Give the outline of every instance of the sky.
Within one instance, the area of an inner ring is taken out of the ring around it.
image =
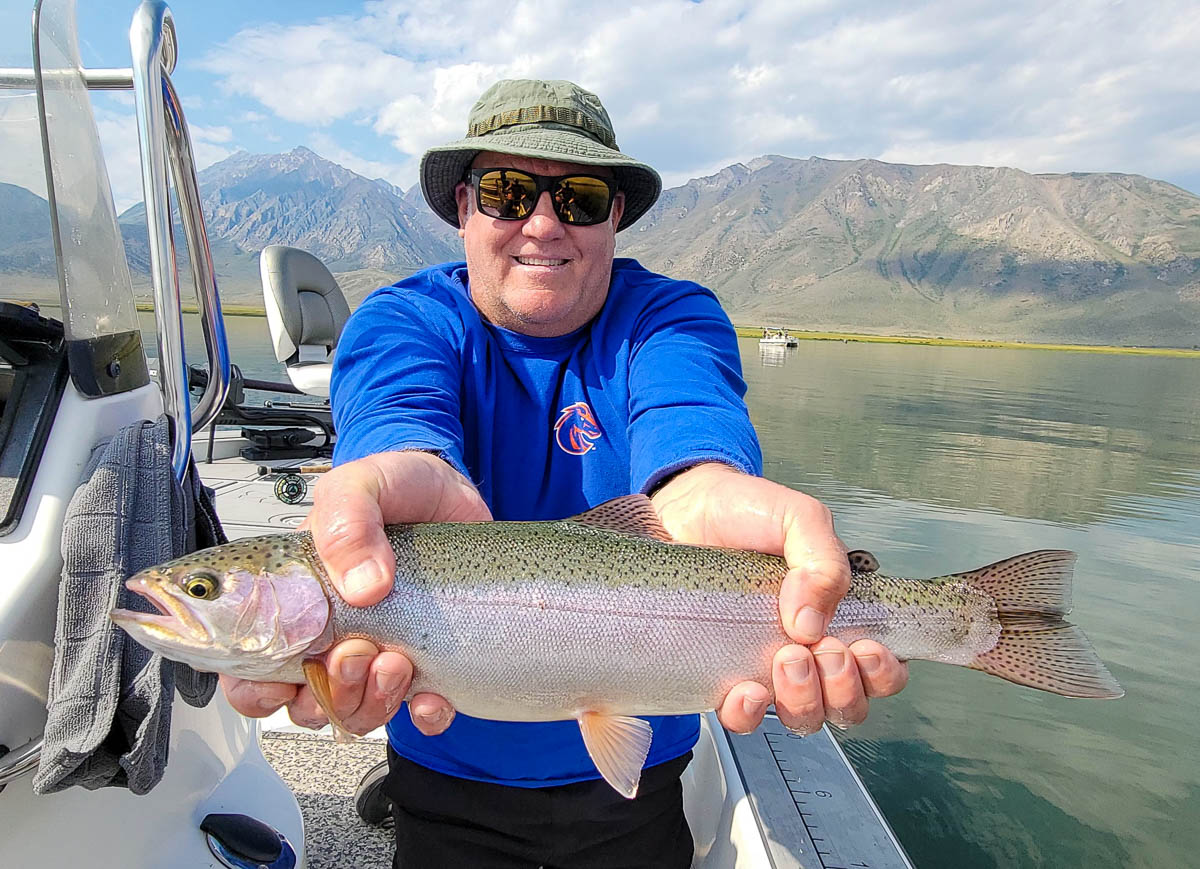
[[[830,2],[823,0],[636,0],[630,3],[536,0],[382,0],[360,3],[266,0],[182,0],[172,5],[181,57],[173,77],[191,127],[199,169],[237,152],[278,153],[302,145],[361,174],[410,188],[423,149],[462,137],[471,104],[489,84],[503,77],[567,78],[599,94],[613,119],[620,149],[657,167],[669,187],[763,155],[1008,166],[1031,172],[1110,171],[1143,174],[1200,193],[1200,4],[1192,0],[1006,0]],[[141,199],[132,98],[126,94],[97,94],[94,103],[119,211]],[[86,66],[129,66],[127,34],[135,3],[114,0],[78,0],[81,52]],[[27,13],[0,12],[0,28],[27,32]]]

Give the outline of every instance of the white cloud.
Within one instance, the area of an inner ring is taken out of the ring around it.
[[[106,166],[108,172],[116,209],[118,214],[143,199],[139,145],[136,120],[132,112],[127,113],[95,107],[95,115]]]
[[[202,126],[189,126],[191,137],[194,141],[201,141],[215,143],[230,143],[233,139],[233,132],[231,128],[227,126],[208,127]]]
[[[326,129],[334,138],[339,118],[369,125],[405,157],[380,163],[408,171],[424,148],[462,135],[468,109],[485,85],[502,76],[568,77],[598,92],[613,115],[623,149],[657,165],[667,178],[686,176],[764,154],[868,156],[905,161],[1008,164],[1033,171],[1118,170],[1164,177],[1197,176],[1194,120],[1200,89],[1200,5],[1182,0],[1116,4],[1107,0],[914,2],[793,2],[789,0],[649,0],[632,6],[595,1],[567,4],[539,0],[445,4],[431,0],[379,0],[362,11],[303,24],[245,29],[203,60],[227,92],[248,96],[279,118]]]

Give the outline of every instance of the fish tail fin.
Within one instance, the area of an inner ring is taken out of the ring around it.
[[[1002,632],[994,647],[976,657],[968,666],[1014,682],[1069,697],[1112,699],[1124,696],[1124,691],[1099,658],[1082,630],[1064,619],[1070,608],[1070,587],[1076,555],[1062,550],[1041,550],[1020,555],[955,577],[989,594],[995,601]]]

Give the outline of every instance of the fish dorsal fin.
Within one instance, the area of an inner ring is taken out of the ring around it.
[[[674,542],[670,534],[665,530],[650,499],[643,494],[632,494],[613,499],[603,503],[594,508],[570,518],[570,521],[601,529],[646,537],[666,542]]]
[[[880,566],[878,560],[871,552],[864,550],[853,550],[848,553],[847,557],[853,572],[864,573],[871,573],[878,572]]]
[[[972,571],[952,575],[983,591],[994,599],[999,613],[1034,613],[1048,615],[1064,616],[1071,610],[1070,586],[1076,556],[1073,552],[1062,550],[1038,550],[1009,558]]]
[[[328,677],[328,672],[323,658],[307,658],[302,663],[302,668],[306,681],[318,703],[329,719],[333,731],[335,742],[342,743],[354,742],[356,736],[350,732],[334,712],[331,688]]]
[[[652,737],[652,729],[649,723],[639,718],[594,712],[586,712],[577,717],[586,749],[604,780],[623,796],[631,800],[636,796],[643,766],[648,755]]]

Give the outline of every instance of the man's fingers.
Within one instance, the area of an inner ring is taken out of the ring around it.
[[[363,702],[372,663],[379,650],[371,643],[363,639],[355,638],[338,643],[326,658],[333,713],[343,724],[358,711]]]
[[[241,714],[247,717],[258,718],[268,716],[295,698],[299,685],[284,683],[266,683],[249,681],[222,674],[219,678],[220,684],[230,705]]]
[[[831,558],[812,559],[802,566],[789,570],[780,591],[780,612],[782,622],[791,638],[798,643],[813,644],[823,637],[838,605],[850,585],[850,570],[844,552]]]
[[[443,732],[452,722],[455,712],[452,706],[443,698],[434,694],[423,693],[413,697],[409,704],[409,709],[412,720],[417,729],[427,736],[435,736]]]
[[[306,520],[320,555],[339,594],[351,605],[366,606],[379,602],[392,589],[396,561],[384,533],[384,524],[439,521],[482,521],[492,518],[484,500],[466,478],[439,457],[418,450],[377,454],[342,465],[323,475],[314,490],[314,507]]]
[[[322,476],[314,491],[314,507],[308,519],[317,549],[329,573],[330,580],[343,598],[352,605],[365,606],[379,602],[391,590],[394,571],[394,556],[383,533],[384,523],[379,503],[382,480],[375,463],[366,459],[340,466]]]
[[[821,680],[826,719],[837,726],[846,727],[860,723],[867,718],[868,702],[854,657],[843,642],[827,637],[811,648]]]
[[[294,724],[311,729],[319,729],[329,723],[329,719],[313,693],[307,686],[302,686],[297,693],[295,700],[288,704],[288,714]]]
[[[362,735],[381,726],[388,721],[400,706],[409,689],[413,672],[412,664],[404,655],[393,652],[381,652],[372,662],[367,674],[360,706],[342,721],[351,732]]]
[[[899,661],[889,649],[877,642],[870,640],[860,640],[850,645],[850,650],[857,663],[860,677],[866,696],[870,698],[892,696],[904,688],[908,679],[908,671],[907,664]]]
[[[774,657],[772,675],[775,692],[776,712],[782,724],[797,732],[806,735],[813,733],[821,727],[825,719],[823,693],[817,666],[810,649],[799,645],[788,645],[778,651]]]
[[[718,711],[718,719],[725,728],[737,733],[749,733],[760,725],[771,699],[770,691],[762,685],[752,681],[747,681],[734,686],[728,693]]]

